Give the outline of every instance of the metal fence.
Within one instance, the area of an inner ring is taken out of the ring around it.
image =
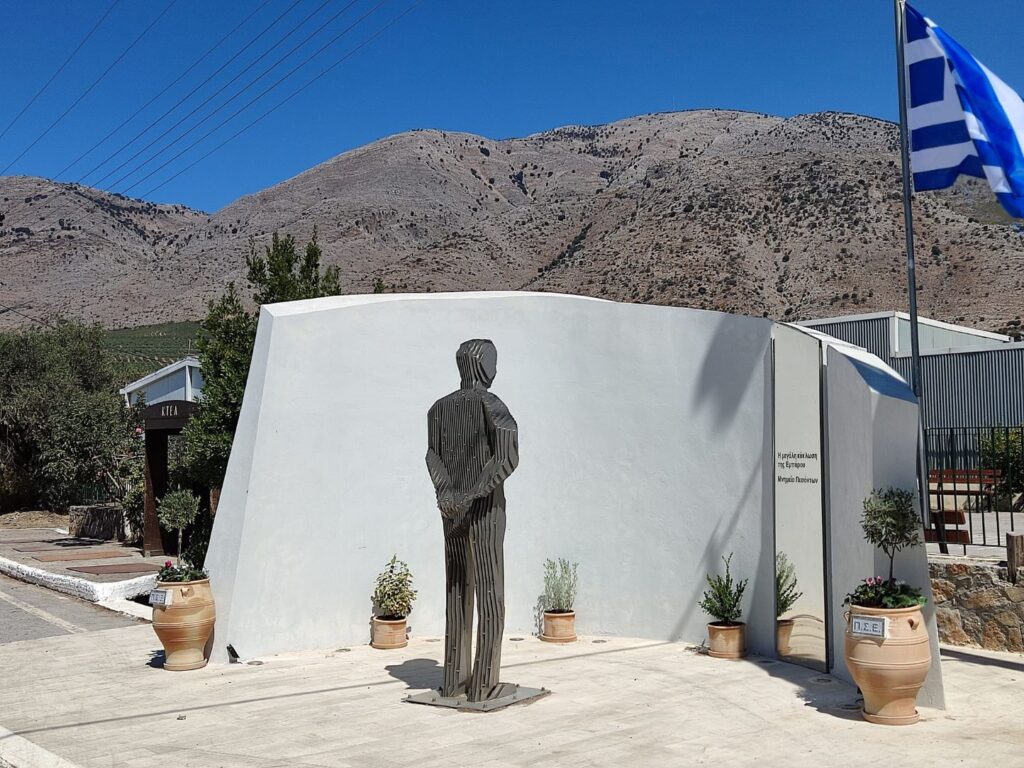
[[[930,520],[925,522],[929,540],[938,540],[940,526],[944,527],[945,539],[950,545],[1004,546],[1005,533],[1021,530],[1024,520],[1024,426],[1011,427],[974,427],[932,428],[926,430],[929,459]]]

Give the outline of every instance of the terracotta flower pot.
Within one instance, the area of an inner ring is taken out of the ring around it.
[[[540,637],[541,641],[556,643],[564,643],[575,642],[577,638],[575,631],[575,615],[574,611],[564,612],[551,612],[545,611],[543,615],[543,631]]]
[[[745,657],[745,623],[741,622],[730,624],[712,622],[707,625],[709,641],[709,655],[716,658],[737,659]]]
[[[215,607],[209,579],[186,582],[157,582],[157,589],[168,591],[170,599],[167,605],[153,605],[153,627],[165,651],[164,669],[172,671],[183,671],[203,668],[207,663],[205,649],[215,623]]]
[[[872,608],[853,605],[844,615],[847,622],[845,637],[845,660],[852,677],[862,692],[864,701],[862,713],[865,719],[873,723],[891,725],[907,725],[917,722],[916,697],[926,678],[931,664],[931,656],[928,633],[920,606],[897,609]],[[853,614],[888,618],[888,638],[851,634]]]
[[[789,655],[791,651],[790,643],[794,625],[794,619],[777,619],[777,651],[779,655]]]
[[[407,618],[393,619],[385,619],[373,616],[372,625],[372,634],[371,647],[378,649],[396,649],[408,646],[407,631]]]

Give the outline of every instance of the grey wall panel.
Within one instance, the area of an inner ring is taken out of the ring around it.
[[[1012,344],[978,351],[925,355],[922,360],[924,422],[926,427],[949,427],[1015,425],[1024,424],[1024,344]],[[891,358],[890,365],[909,381],[911,374],[911,358],[906,356]]]
[[[919,334],[920,348],[922,352],[968,347],[988,347],[1000,342],[994,339],[972,333],[967,329],[962,330],[931,325],[921,321],[919,325]],[[898,337],[896,352],[909,353],[911,347],[909,318],[895,317]]]
[[[830,335],[841,340],[860,346],[884,360],[888,360],[893,351],[891,347],[891,317],[886,317],[849,321],[831,322],[806,322],[805,326]]]

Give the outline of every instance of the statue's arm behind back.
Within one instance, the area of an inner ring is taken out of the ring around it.
[[[426,464],[439,501],[446,492],[452,493],[452,482],[447,470],[442,461],[439,454],[440,436],[440,424],[433,408],[428,413],[428,449],[426,455]]]
[[[517,467],[519,462],[518,443],[518,427],[506,405],[496,396],[488,392],[483,399],[484,414],[490,428],[492,456],[482,470],[479,481],[470,494],[471,498],[480,498],[489,494],[509,477]]]

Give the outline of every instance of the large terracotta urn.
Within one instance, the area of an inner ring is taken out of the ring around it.
[[[847,622],[845,637],[845,657],[847,666],[864,699],[862,714],[869,722],[888,725],[909,725],[917,722],[916,697],[926,678],[931,665],[931,655],[928,632],[920,606],[895,609],[873,608],[854,605],[844,615]],[[853,634],[854,619],[858,616],[888,620],[887,637],[864,634]]]
[[[545,642],[558,643],[567,643],[574,642],[578,639],[575,630],[575,611],[545,611],[543,615],[543,629],[540,639]]]
[[[154,604],[153,609],[153,627],[165,650],[164,670],[183,671],[203,668],[207,663],[205,649],[215,624],[215,607],[209,579],[186,582],[158,582],[156,589],[168,592],[165,604]]]
[[[745,657],[745,622],[739,622],[726,623],[722,622],[712,622],[707,624],[709,644],[709,655],[716,658],[733,659],[739,659]]]

